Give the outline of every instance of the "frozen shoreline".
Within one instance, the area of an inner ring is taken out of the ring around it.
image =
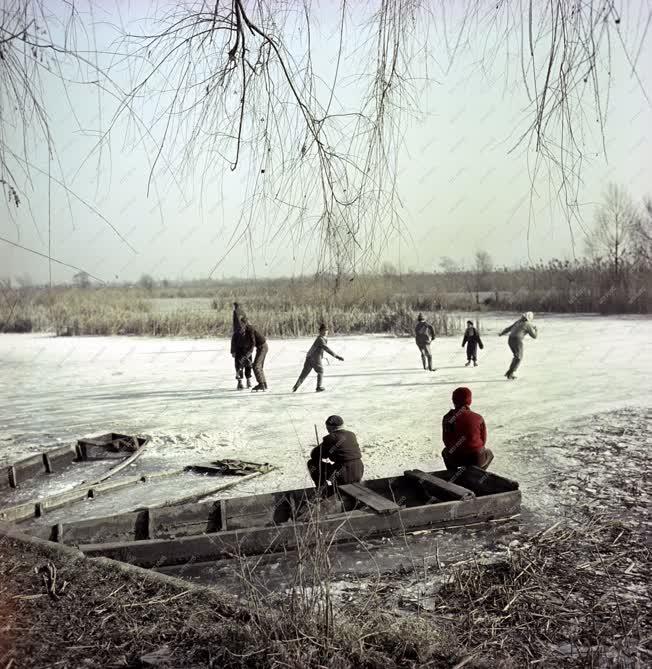
[[[440,467],[440,420],[449,407],[452,389],[467,384],[474,392],[474,408],[486,417],[490,445],[497,455],[492,468],[521,482],[527,504],[542,505],[543,500],[529,499],[527,490],[555,464],[556,454],[541,446],[536,434],[604,411],[649,406],[652,392],[651,318],[547,317],[538,319],[539,340],[527,340],[525,358],[517,382],[507,383],[502,376],[509,361],[506,339],[497,337],[498,330],[510,321],[495,316],[482,318],[484,344],[478,369],[467,368],[460,338],[440,338],[433,345],[435,374],[421,370],[418,352],[411,339],[380,336],[329,338],[329,345],[346,359],[343,363],[331,360],[326,369],[326,393],[314,394],[315,377],[309,377],[297,394],[290,393],[311,339],[272,340],[266,366],[271,392],[254,394],[236,390],[228,340],[193,340],[132,337],[55,338],[41,335],[0,335],[0,372],[4,380],[0,413],[0,463],[11,462],[49,445],[104,431],[145,432],[154,436],[149,456],[173,465],[209,459],[231,457],[277,464],[280,469],[231,492],[239,495],[308,485],[304,462],[314,442],[314,423],[322,435],[324,418],[333,413],[341,414],[362,445],[367,477],[387,476],[411,468]]]

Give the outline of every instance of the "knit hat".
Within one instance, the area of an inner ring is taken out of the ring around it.
[[[420,312],[417,317],[418,322],[419,321],[423,321],[424,319],[423,315]]]
[[[453,391],[452,398],[453,403],[455,408],[459,408],[463,406],[470,406],[472,402],[472,393],[470,389],[466,387],[458,387]]]
[[[337,415],[332,415],[327,418],[326,423],[326,427],[343,427],[344,423],[343,419]]]
[[[471,325],[471,326],[473,325],[473,321],[471,320],[467,320],[467,325]]]
[[[528,312],[523,313],[523,318],[528,321],[532,321],[534,317],[534,316],[533,312],[530,311]]]

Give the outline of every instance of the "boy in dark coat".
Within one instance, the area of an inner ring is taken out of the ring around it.
[[[252,356],[254,348],[252,345],[251,339],[247,334],[245,326],[241,321],[238,321],[238,329],[234,331],[231,341],[231,354],[234,360],[237,384],[237,389],[240,390],[244,387],[242,382],[243,376],[243,372],[246,379],[246,387],[251,389],[252,361]]]
[[[474,465],[486,469],[494,457],[492,452],[486,448],[487,434],[486,426],[483,417],[470,409],[472,398],[471,389],[464,387],[459,387],[452,393],[452,400],[455,408],[451,410],[442,418],[442,439],[445,447],[442,453],[446,468],[450,471],[454,471],[459,467]]]
[[[268,345],[264,336],[252,325],[248,321],[246,317],[242,317],[241,322],[245,328],[245,339],[247,339],[250,350],[256,349],[256,353],[252,364],[253,372],[258,384],[252,388],[252,391],[264,391],[268,389],[264,372],[264,364],[265,358],[268,352]]]
[[[435,337],[435,333],[433,328],[430,324],[426,322],[422,314],[418,313],[417,322],[415,329],[415,341],[421,354],[422,363],[424,370],[435,371],[432,366],[432,357],[430,347],[430,343]]]
[[[336,485],[358,482],[362,479],[364,472],[360,448],[355,434],[345,429],[343,420],[340,416],[332,415],[326,421],[326,428],[328,433],[317,447],[312,449],[310,459],[307,464],[310,475],[317,488],[322,489],[328,494],[332,494]]]
[[[474,326],[473,321],[468,320],[462,343],[462,347],[467,346],[466,352],[467,354],[467,362],[465,366],[469,366],[473,360],[473,366],[477,366],[477,348],[483,349],[483,345],[478,331]]]
[[[296,391],[307,377],[313,369],[317,374],[317,383],[316,392],[322,392],[326,389],[322,386],[324,370],[323,365],[323,354],[325,352],[337,359],[343,362],[344,358],[336,354],[327,346],[327,338],[328,331],[325,324],[321,324],[319,330],[319,334],[313,343],[306,356],[303,368],[296,382],[293,387],[292,392]]]

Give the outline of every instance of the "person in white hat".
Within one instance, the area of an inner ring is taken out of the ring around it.
[[[509,380],[517,379],[514,373],[518,368],[522,361],[524,353],[524,339],[526,335],[536,339],[538,335],[536,326],[532,324],[534,316],[533,312],[526,312],[516,321],[499,333],[499,337],[509,333],[508,344],[513,356],[510,366],[504,376]]]

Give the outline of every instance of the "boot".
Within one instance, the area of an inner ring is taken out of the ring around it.
[[[327,389],[323,388],[325,387],[319,386],[316,388],[316,392],[323,392]]]
[[[252,379],[248,378],[246,380],[246,386],[247,388],[251,388],[252,387],[251,380]]]
[[[252,392],[264,391],[265,389],[265,388],[264,384],[260,384],[261,383],[258,384],[252,388]]]
[[[473,366],[476,367],[478,366],[478,362],[477,361],[473,361]]]
[[[468,360],[466,364],[465,363],[465,367],[467,367],[471,364],[471,360]]]
[[[237,382],[237,388],[238,390],[242,390],[244,387],[241,379],[238,379]]]

